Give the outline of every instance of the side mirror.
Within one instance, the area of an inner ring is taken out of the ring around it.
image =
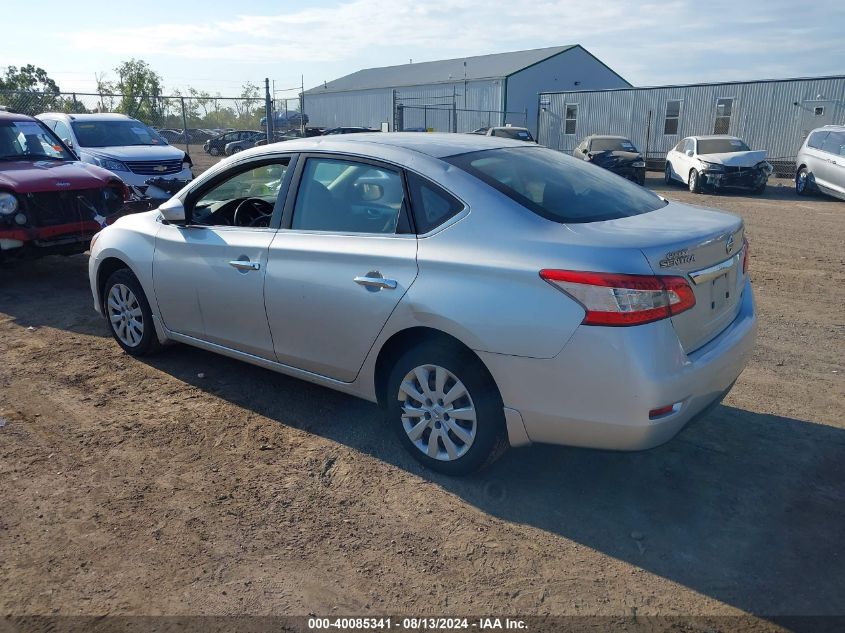
[[[694,154],[693,150],[686,150],[685,154],[689,157],[692,157]]]
[[[63,138],[62,141],[67,147],[72,149],[74,147],[73,142],[69,139],[67,138]]]
[[[582,148],[581,152],[584,154],[587,154],[588,152],[587,148]]]
[[[185,208],[182,201],[175,197],[174,197],[159,206],[159,210],[165,220],[171,223],[182,223],[186,221],[186,217]]]

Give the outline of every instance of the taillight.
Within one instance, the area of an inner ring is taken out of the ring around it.
[[[750,246],[748,240],[744,236],[743,241],[743,245],[742,268],[743,274],[745,277],[748,273],[749,265],[749,258]]]
[[[682,276],[654,276],[544,269],[539,272],[542,278],[580,303],[586,312],[582,323],[586,325],[624,326],[648,323],[682,313],[695,305],[695,296],[690,286]]]

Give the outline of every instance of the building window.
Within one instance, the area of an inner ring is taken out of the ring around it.
[[[676,135],[678,131],[681,102],[680,100],[672,100],[667,102],[666,109],[666,113],[664,125],[664,135]]]
[[[723,98],[717,100],[716,111],[716,117],[714,127],[714,134],[729,134],[733,99],[731,98]]]
[[[825,108],[822,106],[818,106],[814,108],[814,115],[817,116],[823,116],[824,114]]]
[[[567,135],[576,135],[577,113],[578,106],[575,104],[567,104],[565,112],[565,128],[564,133]]]

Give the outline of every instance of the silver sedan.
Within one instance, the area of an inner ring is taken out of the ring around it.
[[[155,211],[124,217],[98,234],[91,247],[90,282],[96,309],[104,315],[118,344],[130,355],[146,355],[173,341],[196,346],[377,402],[402,443],[425,466],[450,474],[468,474],[492,460],[506,447],[540,442],[636,451],[663,443],[725,395],[749,360],[757,328],[748,268],[748,250],[740,217],[668,201],[603,169],[544,148],[497,137],[395,133],[340,136],[298,140],[248,150],[216,165]]]

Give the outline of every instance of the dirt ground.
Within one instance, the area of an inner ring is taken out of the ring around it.
[[[617,453],[543,446],[512,450],[487,471],[467,479],[450,479],[422,470],[388,433],[374,404],[181,345],[142,362],[124,355],[92,308],[85,255],[3,266],[0,275],[0,485],[0,614],[454,614],[757,615],[845,614],[845,292],[845,203],[823,198],[796,198],[789,182],[776,182],[764,196],[694,196],[651,175],[648,185],[671,198],[731,210],[745,217],[752,248],[751,273],[761,318],[755,357],[721,407],[660,448],[640,453]]]

